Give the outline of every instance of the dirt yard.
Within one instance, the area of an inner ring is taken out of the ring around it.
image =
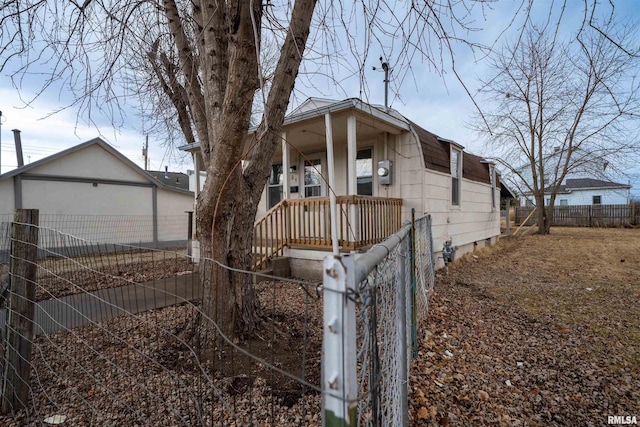
[[[412,364],[410,406],[414,425],[594,426],[607,425],[608,416],[640,417],[640,229],[611,229],[553,228],[551,236],[532,236],[502,239],[498,245],[466,256],[452,264],[448,276],[442,270],[438,273],[425,333],[421,337],[420,355]]]

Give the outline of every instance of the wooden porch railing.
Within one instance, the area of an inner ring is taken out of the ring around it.
[[[330,202],[328,197],[311,198],[281,201],[256,223],[254,230],[254,268],[259,269],[265,268],[269,258],[283,255],[285,246],[292,245],[320,249],[332,249]],[[396,199],[366,196],[340,196],[336,198],[338,211],[338,245],[345,250],[353,250],[380,242],[400,228],[402,199]]]
[[[267,212],[254,226],[254,242],[252,251],[254,260],[254,269],[258,270],[263,269],[271,258],[283,255],[288,233],[286,225],[287,207],[286,200],[283,200]]]

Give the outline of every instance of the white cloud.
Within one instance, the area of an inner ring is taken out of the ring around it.
[[[145,166],[141,151],[146,137],[132,127],[118,131],[108,126],[97,127],[78,122],[73,110],[64,110],[52,115],[50,114],[60,106],[42,96],[29,106],[25,106],[15,89],[0,88],[0,111],[2,111],[1,140],[1,164],[3,173],[17,167],[13,129],[20,129],[24,162],[33,162],[96,137],[100,137],[141,167]],[[166,163],[173,170],[183,170],[191,166],[171,163],[165,153],[165,148],[150,140],[150,169],[163,169]],[[26,100],[30,94],[23,92],[21,97]]]
[[[96,128],[81,123],[76,126],[75,111],[67,110],[46,118],[47,114],[59,108],[59,93],[46,94],[35,102],[32,107],[17,109],[22,103],[7,77],[1,76],[0,81],[0,109],[3,113],[2,122],[2,171],[6,172],[9,166],[15,167],[16,162],[11,129],[18,128],[22,130],[23,149],[26,162],[28,155],[34,161],[97,136],[101,136],[138,165],[144,166],[141,150],[145,137],[137,129],[141,127],[137,122],[127,123],[125,129],[118,133],[108,126]],[[466,125],[478,111],[465,91],[450,70],[442,77],[433,71],[426,62],[418,58],[411,65],[413,74],[409,74],[399,89],[397,80],[390,85],[399,90],[399,94],[390,93],[393,107],[413,121],[432,132],[459,143],[475,154],[486,155],[483,145]],[[362,83],[356,74],[350,77],[336,76],[340,85],[330,79],[323,79],[321,74],[312,73],[311,84],[306,84],[303,77],[297,85],[298,103],[310,96],[329,97],[335,99],[366,96],[360,92]],[[476,13],[474,26],[485,30],[471,33],[470,37],[486,45],[492,45],[510,21],[519,2],[501,2],[486,9],[484,14]],[[468,48],[458,47],[456,51],[456,69],[472,94],[477,88],[478,78],[487,72],[479,58],[473,56]],[[368,96],[367,102],[379,104],[384,102],[383,74],[371,70],[371,66],[379,66],[377,54],[370,53],[370,59],[374,63],[367,63],[365,71]],[[165,157],[165,148],[150,140],[151,169],[161,169],[168,163],[172,170],[183,170],[193,167],[188,159],[185,164],[175,164]],[[632,17],[638,15],[638,7],[623,2],[618,11]],[[513,22],[508,32],[513,37],[519,30],[522,22]],[[541,9],[533,13],[548,12],[548,4],[541,2],[534,4]],[[640,177],[633,183],[635,192],[640,196]],[[392,80],[400,77],[402,69],[392,72]],[[571,19],[581,19],[581,14],[575,14]],[[581,1],[572,4],[582,7]],[[29,99],[29,94],[23,94],[23,98]],[[341,71],[350,71],[348,66]],[[330,71],[338,72],[339,67]]]

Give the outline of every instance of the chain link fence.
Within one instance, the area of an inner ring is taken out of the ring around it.
[[[155,216],[135,215],[81,215],[59,214],[41,214],[39,218],[39,227],[51,229],[89,241],[103,243],[127,244],[160,248],[186,246],[188,238],[189,222],[189,216],[186,212],[184,215],[159,215]],[[8,223],[13,222],[13,215],[0,215],[0,227],[6,228]],[[0,262],[6,255],[6,249],[7,240],[3,239],[0,243]]]
[[[314,283],[274,278],[250,272],[234,272],[204,257],[197,263],[186,254],[113,243],[98,243],[45,227],[37,227],[37,254],[30,260],[11,252],[25,243],[15,239],[10,222],[0,223],[0,247],[14,262],[22,261],[35,267],[33,279],[15,271],[3,274],[13,283],[0,310],[2,393],[2,426],[63,422],[75,425],[321,425],[333,425],[340,419],[366,426],[408,425],[408,369],[418,327],[427,314],[429,293],[435,280],[430,216],[416,220],[364,254],[332,257],[326,267],[323,294]],[[237,341],[221,333],[226,329],[203,304],[204,286],[215,286],[217,276],[244,274],[246,283],[254,287],[262,314],[254,337]],[[31,330],[11,320],[28,318],[20,311],[25,302],[32,305]],[[203,345],[201,329],[214,332],[213,345]],[[32,287],[32,294],[21,294],[12,286],[18,282]]]
[[[434,284],[434,256],[430,216],[425,216],[406,225],[398,232],[360,256],[332,257],[325,258],[325,337],[323,386],[325,393],[324,420],[338,418],[341,422],[353,424],[355,416],[360,426],[409,426],[408,395],[408,381],[410,358],[417,349],[417,329],[427,315],[429,294]],[[329,300],[337,301],[330,307]]]
[[[0,425],[34,425],[62,423],[77,426],[112,425],[202,426],[287,425],[304,426],[321,424],[320,365],[321,361],[322,300],[316,289],[317,283],[283,279],[247,272],[238,272],[255,291],[259,308],[259,322],[251,337],[236,339],[222,334],[227,326],[216,323],[218,313],[208,311],[203,304],[204,286],[216,287],[217,279],[230,273],[228,268],[202,257],[197,263],[184,252],[169,252],[150,248],[87,240],[45,227],[27,224],[5,224],[0,225],[0,248],[8,248],[13,265],[7,301],[0,308],[0,370],[3,374]],[[14,232],[16,225],[36,230],[37,243],[25,241]],[[24,257],[16,248],[36,245],[34,257]],[[17,271],[20,264],[34,267],[33,276]],[[214,336],[205,343],[200,330],[214,331]],[[21,288],[31,288],[24,294]]]

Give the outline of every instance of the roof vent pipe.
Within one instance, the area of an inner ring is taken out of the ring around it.
[[[18,167],[20,167],[24,166],[23,155],[21,141],[21,137],[20,135],[21,131],[17,129],[13,129],[12,131],[14,134],[14,138],[16,150],[17,162]]]
[[[167,181],[169,179],[168,166],[165,166],[165,173],[164,177]]]

